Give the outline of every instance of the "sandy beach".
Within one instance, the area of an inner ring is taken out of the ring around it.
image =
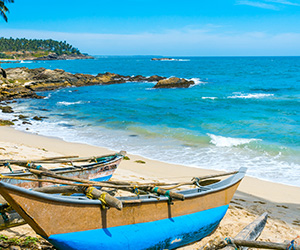
[[[208,240],[213,239],[217,236],[225,237],[229,236],[233,237],[245,226],[258,216],[264,212],[268,212],[269,218],[266,226],[260,238],[261,240],[279,242],[290,241],[300,235],[300,188],[298,187],[269,182],[246,176],[239,187],[230,205],[230,208],[219,227],[211,236],[204,239],[191,245],[183,247],[182,249],[197,249],[205,244]],[[66,142],[56,138],[45,137],[28,133],[21,132],[9,127],[0,127],[0,159],[32,159],[65,155],[92,156],[107,154],[113,152],[107,149],[85,144]],[[130,160],[123,160],[113,177],[114,180],[151,181],[155,180],[164,181],[172,181],[189,180],[193,177],[216,173],[216,171],[165,163],[149,159],[136,155],[127,154]],[[21,226],[3,231],[0,233],[8,236],[25,235],[35,235],[34,231],[27,225]],[[137,160],[145,161],[145,163],[138,163]],[[7,169],[2,169],[1,172],[9,170]],[[242,166],[236,166],[237,169]]]

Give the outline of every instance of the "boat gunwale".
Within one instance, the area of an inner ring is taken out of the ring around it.
[[[112,155],[117,157],[107,162],[100,163],[96,163],[98,162],[88,164],[81,166],[72,166],[64,168],[59,168],[47,169],[50,171],[55,173],[56,174],[62,174],[75,172],[88,171],[101,167],[105,167],[105,165],[109,165],[114,163],[120,160],[124,156],[118,155]],[[1,173],[1,175],[6,176],[24,176],[35,175],[28,170],[29,169],[23,169],[27,171],[23,173],[22,170],[17,170],[21,172],[11,172]],[[5,178],[6,177],[2,178],[5,179]]]
[[[4,182],[0,181],[0,188],[3,187],[10,190],[30,196],[40,199],[48,200],[54,202],[69,204],[86,205],[101,205],[101,200],[92,200],[85,197],[62,197],[55,195],[48,194],[26,189]],[[247,168],[241,167],[237,173],[217,183],[209,185],[209,189],[204,190],[200,188],[195,188],[186,190],[178,191],[178,193],[184,194],[186,198],[192,198],[209,194],[224,190],[234,185],[239,182],[244,178]],[[138,199],[136,196],[116,197],[122,201],[124,205],[127,204],[138,204],[146,202],[158,202],[167,201],[170,199],[164,196],[156,197],[150,195],[140,195]]]

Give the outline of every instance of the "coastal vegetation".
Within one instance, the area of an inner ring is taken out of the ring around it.
[[[65,41],[57,41],[50,39],[42,40],[44,39],[34,39],[18,38],[14,39],[13,37],[8,38],[0,37],[0,58],[5,59],[18,59],[39,58],[47,56],[52,54],[56,54],[58,56],[64,55],[71,56],[71,55],[78,56],[82,55],[80,51],[76,48],[69,44]]]

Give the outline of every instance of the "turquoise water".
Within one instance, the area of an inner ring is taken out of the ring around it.
[[[25,66],[30,68],[43,67],[52,69],[59,68],[72,73],[85,73],[94,74],[110,72],[126,75],[140,75],[149,76],[154,75],[182,77],[195,80],[196,85],[187,89],[153,89],[154,83],[137,82],[114,85],[62,89],[57,91],[40,93],[47,98],[36,100],[21,100],[15,105],[15,110],[23,114],[48,116],[43,122],[32,121],[32,126],[16,124],[16,128],[45,135],[57,136],[69,141],[84,142],[117,150],[125,150],[129,152],[164,161],[212,169],[233,170],[243,166],[248,167],[248,175],[277,182],[300,186],[300,120],[299,116],[300,106],[300,57],[195,57],[179,58],[175,61],[150,61],[151,57],[98,57],[94,60],[81,60],[17,63],[4,66],[15,67]]]

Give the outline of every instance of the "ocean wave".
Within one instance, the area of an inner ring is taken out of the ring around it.
[[[62,102],[57,102],[57,105],[62,105],[67,106],[79,104],[91,103],[88,101],[89,102],[80,101],[72,102],[60,101]]]
[[[211,134],[207,134],[211,139],[210,143],[211,143],[217,146],[218,147],[233,147],[241,145],[249,144],[250,142],[257,141],[262,141],[259,139],[254,139],[236,138],[219,136]]]
[[[204,84],[205,84],[207,83],[200,80],[202,79],[198,78],[191,78],[186,80],[191,80],[195,82],[195,84],[191,86],[199,85]]]
[[[274,96],[274,94],[266,94],[260,93],[256,93],[254,94],[239,94],[232,96],[228,96],[229,99],[258,99],[268,97]]]
[[[52,95],[51,94],[50,92],[44,99],[50,99]]]
[[[34,63],[31,61],[29,61],[25,60],[27,61],[21,60],[20,63]]]
[[[214,100],[219,98],[217,97],[202,97],[202,99],[209,99]]]

